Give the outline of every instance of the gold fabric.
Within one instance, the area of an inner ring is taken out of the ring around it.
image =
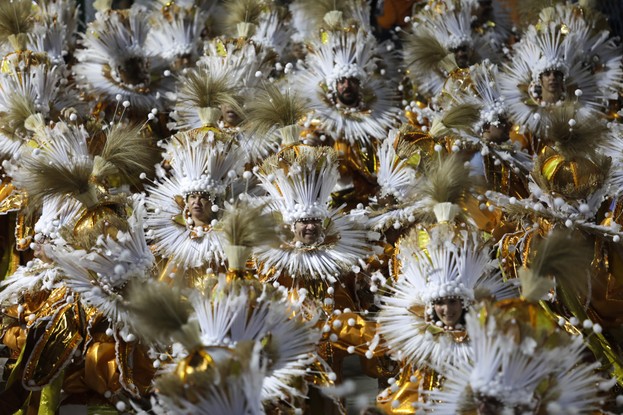
[[[116,359],[115,345],[114,341],[96,341],[91,343],[84,357],[84,375],[83,380],[85,385],[92,390],[103,396],[106,391],[118,391],[121,387],[119,381],[118,365]]]
[[[384,393],[380,394],[377,398],[377,406],[383,410],[389,415],[400,415],[415,414],[414,404],[425,402],[425,397],[419,394],[419,390],[429,390],[441,387],[441,378],[436,372],[428,368],[418,370],[414,370],[410,368],[405,368],[393,387],[387,388]]]
[[[539,177],[543,178],[545,182],[539,183],[542,187],[572,199],[584,199],[597,190],[603,183],[605,177],[602,171],[603,166],[599,166],[591,160],[586,158],[569,159],[560,154],[550,147],[545,147],[541,152],[535,165],[536,169],[540,167],[540,173],[535,176],[536,181],[540,181]]]
[[[84,315],[77,302],[72,303],[66,303],[55,309],[54,313],[48,318],[41,318],[28,331],[26,348],[32,343],[32,350],[25,361],[23,380],[26,385],[42,387],[47,384],[70,362],[74,352],[83,340]]]
[[[327,323],[332,327],[331,333],[336,334],[338,338],[338,342],[332,342],[334,347],[346,351],[350,346],[354,346],[356,354],[365,355],[368,350],[368,345],[373,339],[376,333],[377,323],[373,321],[367,321],[357,313],[349,312],[332,317]],[[384,355],[385,351],[384,347],[377,347],[373,352],[375,357]],[[337,329],[335,324],[336,320],[340,323]],[[349,325],[349,320],[352,320],[353,326]]]

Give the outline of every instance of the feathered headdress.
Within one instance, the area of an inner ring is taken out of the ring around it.
[[[299,279],[314,279],[327,280],[333,283],[345,272],[358,265],[361,258],[369,253],[368,233],[350,217],[335,209],[329,207],[330,196],[338,177],[336,152],[328,147],[310,147],[301,145],[287,148],[266,160],[258,174],[262,184],[270,196],[269,209],[282,215],[284,223],[291,228],[297,221],[307,219],[318,220],[323,228],[324,237],[313,245],[304,245],[300,242],[294,242],[292,232],[288,229],[284,229],[283,242],[280,247],[259,247],[255,254],[261,267],[275,270],[275,278],[284,273],[298,282]]]
[[[78,94],[67,84],[62,67],[51,66],[46,60],[37,63],[37,60],[25,57],[19,57],[10,65],[7,61],[6,70],[0,73],[0,89],[7,92],[0,96],[0,111],[2,115],[0,123],[0,139],[3,143],[3,147],[16,148],[32,137],[35,123],[45,123],[57,120],[63,110],[71,107],[78,108],[82,106],[79,102]]]
[[[417,172],[415,166],[406,158],[401,157],[401,150],[406,144],[402,131],[392,129],[377,150],[378,165],[377,182],[380,187],[377,198],[371,200],[371,205],[363,209],[357,209],[351,213],[366,216],[370,228],[376,231],[384,231],[392,227],[397,228],[415,222],[418,210],[422,208],[417,196]],[[410,155],[415,153],[408,151]]]
[[[307,56],[304,69],[296,73],[296,87],[302,96],[310,97],[314,117],[319,119],[322,129],[329,132],[337,139],[343,139],[353,144],[364,145],[369,143],[374,139],[380,139],[385,136],[388,129],[395,124],[399,104],[396,85],[388,75],[389,69],[384,69],[381,62],[379,46],[375,37],[360,30],[356,32],[332,32],[326,42],[318,42]],[[359,83],[359,91],[358,104],[352,108],[341,104],[336,97],[336,82],[343,77],[354,77]],[[389,53],[388,61],[384,63],[387,68],[392,68],[392,54]],[[315,88],[312,93],[309,88]]]
[[[158,55],[163,59],[171,64],[172,68],[179,70],[194,65],[200,54],[202,42],[202,33],[206,28],[207,14],[198,8],[183,8],[173,3],[161,11],[156,11],[150,16],[153,24],[146,38],[145,45],[151,53]]]
[[[473,60],[491,59],[497,61],[497,52],[493,46],[475,33],[472,28],[472,7],[466,4],[461,7],[454,7],[442,6],[440,11],[434,8],[424,10],[417,14],[412,22],[412,29],[405,37],[405,44],[403,52],[403,58],[409,75],[413,80],[419,93],[424,95],[433,97],[440,93],[449,73],[458,67],[451,54],[460,47],[467,47],[477,58]]]
[[[292,16],[293,24],[296,30],[294,41],[301,42],[309,40],[314,40],[321,35],[321,30],[326,29],[333,30],[337,25],[340,29],[350,27],[356,27],[361,28],[370,33],[372,29],[370,26],[370,18],[369,11],[370,7],[365,0],[323,0],[311,2],[303,0],[297,0],[290,3],[288,7]]]
[[[309,111],[309,104],[296,92],[289,89],[282,90],[273,84],[265,84],[262,88],[249,103],[247,107],[247,121],[241,125],[242,129],[257,141],[276,142],[280,137],[282,146],[298,144],[300,129],[298,124]],[[259,142],[257,146],[263,146]]]
[[[242,163],[237,159],[239,155],[235,144],[226,141],[223,137],[219,137],[210,129],[196,129],[187,132],[181,133],[173,137],[171,141],[164,146],[165,152],[170,160],[173,175],[180,183],[180,193],[185,196],[191,193],[208,193],[214,199],[224,197],[229,187],[242,171]]]
[[[87,208],[91,208],[98,204],[106,194],[123,191],[128,185],[137,183],[140,175],[146,174],[152,170],[154,148],[149,141],[142,133],[140,126],[129,126],[115,125],[103,133],[105,143],[98,154],[92,154],[88,146],[90,135],[82,125],[60,122],[52,126],[41,126],[34,137],[38,146],[33,149],[29,147],[22,147],[21,155],[13,163],[5,163],[5,167],[11,176],[16,187],[26,190],[34,207],[39,206],[45,196],[70,195],[77,199]]]
[[[135,292],[131,304],[138,322],[144,329],[142,333],[148,339],[161,341],[167,344],[172,340],[181,343],[189,353],[189,357],[176,362],[177,369],[163,374],[157,383],[169,380],[183,383],[191,379],[194,372],[201,376],[201,371],[183,370],[191,364],[190,357],[219,360],[223,353],[236,350],[249,341],[261,343],[265,366],[263,375],[265,379],[261,393],[256,399],[267,401],[286,396],[299,396],[300,392],[287,384],[290,379],[304,375],[306,365],[315,349],[315,344],[321,335],[314,327],[315,319],[307,320],[303,319],[297,305],[290,302],[282,289],[277,289],[269,285],[262,285],[257,282],[237,280],[230,283],[218,282],[202,293],[196,292],[189,297],[189,302],[185,303],[179,294],[171,293],[168,287],[148,286]],[[186,388],[186,392],[179,397],[188,398],[187,393],[193,394],[194,390]],[[206,394],[205,399],[210,400],[211,396]],[[155,315],[155,309],[160,311]]]
[[[514,45],[514,59],[504,70],[500,77],[500,91],[504,97],[514,122],[531,133],[544,134],[547,127],[542,120],[550,109],[551,105],[541,105],[540,76],[544,71],[553,70],[561,72],[564,76],[561,100],[573,100],[582,111],[598,110],[623,80],[623,73],[619,65],[613,63],[621,60],[621,53],[614,53],[613,44],[604,41],[604,36],[593,36],[589,27],[569,34],[567,26],[549,22],[538,27],[530,26],[521,41]],[[587,61],[587,57],[594,62],[609,62],[595,70],[594,65]]]
[[[244,164],[244,159],[238,147],[231,141],[227,142],[211,129],[197,129],[189,132],[179,133],[164,145],[165,159],[169,161],[171,169],[169,173],[161,171],[159,181],[146,187],[148,195],[146,199],[147,215],[146,222],[149,228],[149,237],[154,241],[155,251],[164,257],[171,258],[184,268],[219,265],[224,262],[224,255],[219,236],[211,230],[217,219],[206,227],[195,228],[187,219],[186,196],[191,193],[203,193],[209,195],[212,205],[212,212],[217,213],[223,209],[227,193],[233,198],[239,190],[232,185],[240,178]]]
[[[73,54],[78,38],[78,22],[79,8],[75,7],[75,2],[72,0],[44,0],[37,3],[38,18],[35,22],[31,35],[29,33],[29,49],[38,52],[42,52],[46,53],[54,65],[64,66],[67,58]]]
[[[518,302],[512,302],[507,304],[486,304],[466,315],[466,325],[473,350],[472,358],[447,365],[441,372],[446,379],[441,389],[435,389],[425,394],[430,398],[426,407],[440,414],[460,414],[475,410],[485,411],[489,413],[537,413],[543,411],[557,413],[588,413],[600,410],[601,394],[613,385],[595,373],[600,363],[584,363],[585,342],[581,336],[573,336],[557,328],[554,322],[547,319],[535,306]]]
[[[176,102],[171,115],[175,122],[175,127],[181,130],[185,130],[207,126],[216,126],[221,116],[221,105],[227,105],[234,109],[238,114],[242,114],[242,109],[237,99],[239,86],[232,77],[224,72],[210,72],[205,68],[200,67],[193,69],[189,69],[178,79],[179,87],[175,97]]]
[[[453,342],[435,335],[445,331],[442,322],[436,320],[433,308],[434,302],[441,299],[454,298],[461,301],[463,309],[467,311],[477,298],[494,297],[500,299],[512,297],[517,294],[513,285],[502,280],[501,273],[496,264],[491,258],[491,248],[479,240],[476,232],[462,231],[457,234],[439,226],[431,231],[429,241],[425,248],[420,247],[420,241],[413,235],[402,241],[397,259],[400,264],[400,274],[395,276],[397,281],[381,298],[381,310],[378,317],[380,331],[393,351],[395,357],[417,366],[427,365],[435,369],[439,368],[446,362],[468,361],[469,349],[465,344]],[[449,330],[460,330],[464,328],[459,322],[458,326],[445,328]],[[404,330],[408,326],[413,330]]]
[[[227,75],[232,82],[240,88],[253,88],[263,81],[274,68],[276,62],[277,56],[274,50],[252,42],[239,42],[234,39],[228,39],[216,38],[206,44],[204,52],[206,54],[198,61],[197,66],[203,68],[210,74],[216,76]]]
[[[330,195],[338,181],[337,158],[335,151],[327,147],[296,146],[288,148],[264,161],[260,178],[264,186],[273,199],[278,211],[282,212],[285,222],[290,224],[303,219],[314,219],[325,220],[329,215],[329,207]]]
[[[77,82],[81,86],[89,93],[109,103],[116,103],[117,96],[128,101],[132,109],[146,113],[153,109],[162,110],[166,109],[166,95],[173,89],[173,78],[169,76],[170,64],[145,45],[150,28],[148,11],[135,7],[131,9],[119,11],[111,10],[104,13],[98,13],[95,20],[89,23],[83,43],[84,48],[76,51],[77,64],[73,67]]]
[[[36,16],[35,10],[31,2],[27,0],[17,0],[13,1],[3,2],[0,6],[0,53],[4,56],[8,53],[14,50],[21,50],[24,48],[27,38],[33,27]]]
[[[81,301],[96,308],[108,318],[116,328],[122,329],[126,339],[138,328],[132,326],[132,320],[126,309],[127,293],[127,285],[135,283],[141,285],[151,278],[150,271],[154,264],[154,257],[146,242],[143,227],[143,208],[138,197],[132,200],[133,214],[127,221],[128,230],[119,230],[114,234],[100,235],[94,246],[86,249],[77,249],[71,240],[65,245],[54,246],[50,245],[45,246],[45,254],[57,263],[64,273],[64,283],[80,296]]]

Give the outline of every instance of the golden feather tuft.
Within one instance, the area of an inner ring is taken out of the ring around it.
[[[240,202],[228,208],[221,219],[218,224],[218,228],[223,234],[230,245],[235,246],[255,247],[261,245],[274,243],[279,244],[278,231],[278,227],[276,219],[272,213],[263,213],[265,205],[251,206],[245,202]]]
[[[133,316],[136,327],[140,327],[140,333],[146,340],[159,342],[163,344],[170,344],[170,340],[177,341],[190,351],[201,344],[199,328],[194,323],[189,321],[192,309],[191,305],[184,298],[181,291],[176,287],[172,287],[166,284],[153,282],[148,284],[137,284],[129,287],[129,301],[127,307]]]
[[[159,153],[153,142],[140,125],[128,126],[117,125],[108,130],[105,143],[99,156],[114,166],[123,177],[128,184],[135,184],[139,182],[141,173],[149,174],[159,159]]]
[[[474,104],[461,104],[452,107],[444,111],[441,117],[433,121],[430,131],[430,135],[434,137],[441,137],[450,133],[450,129],[459,130],[470,130],[473,125],[479,121],[480,117],[479,107]]]
[[[441,63],[449,58],[449,51],[431,34],[426,34],[412,34],[408,35],[403,43],[403,54],[405,65],[413,71],[413,69],[419,73],[438,72]]]
[[[33,208],[41,206],[44,198],[50,196],[55,196],[59,194],[70,194],[74,196],[88,192],[91,188],[90,181],[92,170],[92,163],[75,163],[66,165],[50,164],[45,157],[30,157],[27,162],[21,168],[28,174],[29,179],[20,183],[28,193],[29,201],[33,203]]]
[[[523,0],[517,3],[517,11],[520,18],[520,22],[525,26],[536,23],[542,10],[549,7],[559,4],[563,3],[563,0]]]
[[[25,96],[17,94],[8,94],[7,100],[9,101],[7,106],[9,111],[0,112],[0,131],[4,134],[13,139],[17,139],[26,133],[26,120],[32,115],[37,113],[34,103]]]
[[[470,167],[465,165],[465,160],[460,156],[455,153],[445,157],[433,158],[426,166],[425,180],[421,183],[420,192],[424,195],[428,196],[434,203],[440,203],[449,202],[455,204],[460,204],[466,194],[474,184],[474,180],[470,175]]]
[[[326,24],[324,19],[328,12],[336,11],[341,12],[343,21],[349,21],[353,19],[353,15],[357,8],[361,6],[355,2],[348,0],[317,0],[315,1],[301,0],[294,3],[302,9],[307,19],[311,22],[315,22],[321,26]]]
[[[547,116],[542,120],[547,126],[546,132],[544,140],[547,144],[555,144],[559,152],[567,158],[572,158],[576,156],[590,156],[594,154],[597,147],[603,144],[607,138],[608,128],[604,120],[598,115],[594,115],[587,117],[578,117],[575,110],[575,105],[571,104],[553,107]]]
[[[28,0],[15,0],[11,1],[5,0],[0,3],[0,43],[8,42],[9,36],[29,33],[33,25],[35,16],[32,1]]]
[[[235,35],[238,23],[249,23],[257,25],[259,23],[259,19],[266,6],[264,2],[260,0],[229,0],[224,4],[225,12],[224,24],[227,31],[230,35]]]
[[[273,129],[297,124],[309,111],[309,106],[301,97],[287,89],[283,93],[278,87],[273,84],[265,84],[263,88],[248,105],[247,110],[247,119],[241,127],[251,134],[255,135],[264,136],[270,133]]]
[[[528,266],[530,276],[521,280],[524,294],[532,292],[532,298],[540,298],[547,292],[540,292],[534,289],[539,279],[550,278],[555,278],[557,284],[569,292],[574,293],[584,293],[590,278],[590,272],[593,255],[593,248],[590,242],[577,233],[557,230],[553,232],[546,238],[538,242],[531,256]],[[542,284],[540,288],[547,288],[547,284]],[[525,282],[529,283],[528,287],[523,287]]]
[[[236,113],[243,115],[242,107],[236,97],[236,89],[231,82],[225,75],[217,76],[208,73],[204,70],[198,69],[188,70],[187,74],[180,79],[180,88],[179,95],[185,97],[185,100],[197,107],[202,108],[219,108],[222,104],[226,104],[232,107]]]

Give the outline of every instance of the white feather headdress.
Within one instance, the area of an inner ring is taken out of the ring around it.
[[[317,148],[304,146],[288,148],[266,160],[264,164],[264,172],[259,177],[263,186],[273,199],[275,209],[281,212],[286,223],[290,224],[303,219],[313,219],[325,220],[329,215],[329,208],[330,196],[338,180],[337,157],[335,151],[328,147]]]
[[[417,179],[416,170],[404,159],[398,156],[395,147],[399,143],[401,132],[393,128],[377,149],[378,164],[377,179],[380,190],[376,202],[386,197],[391,201],[385,206],[372,205],[365,208],[355,210],[352,214],[361,214],[367,216],[368,226],[375,231],[384,231],[393,226],[400,227],[414,222],[416,212],[424,207],[417,196]]]
[[[145,45],[151,54],[159,55],[166,61],[176,66],[176,69],[181,69],[185,66],[193,65],[200,55],[202,43],[202,32],[205,28],[205,22],[207,18],[207,14],[199,9],[194,8],[188,9],[180,8],[173,5],[165,11],[155,12],[150,16],[153,24],[147,35]],[[185,65],[175,62],[178,58],[186,61]]]
[[[52,63],[56,65],[65,65],[65,59],[74,51],[77,41],[79,8],[75,7],[75,2],[72,0],[44,0],[38,2],[38,10],[39,18],[35,23],[33,31],[29,36],[29,48],[34,51],[41,52],[45,52],[49,57]]]
[[[0,303],[5,303],[17,304],[22,294],[27,292],[31,293],[42,290],[50,290],[56,287],[62,279],[62,272],[57,265],[36,258],[26,264],[19,267],[14,274],[7,277],[0,285]],[[69,199],[63,196],[46,197],[43,202],[40,216],[34,226],[35,235],[30,246],[33,251],[41,250],[43,244],[60,244],[65,243],[60,234],[62,229],[73,226],[82,209],[82,205],[74,199]]]
[[[186,195],[193,192],[203,192],[209,194],[213,204],[213,211],[223,210],[227,191],[234,192],[233,184],[238,180],[243,168],[244,159],[237,146],[231,142],[227,143],[216,136],[214,129],[199,129],[176,135],[165,147],[165,158],[170,161],[171,169],[169,176],[162,171],[159,181],[146,187],[148,195],[145,201],[147,209],[146,223],[149,229],[149,237],[153,242],[156,253],[172,260],[184,268],[193,268],[202,266],[215,267],[224,263],[225,257],[219,236],[211,227],[206,232],[201,228],[196,230],[188,227],[184,217]],[[232,192],[231,197],[236,197]]]
[[[261,346],[263,370],[257,402],[283,399],[287,400],[304,397],[303,392],[290,383],[292,379],[305,376],[305,367],[315,359],[315,346],[321,335],[317,327],[317,318],[312,314],[303,314],[300,303],[291,302],[284,287],[277,288],[254,281],[237,280],[226,284],[224,279],[217,282],[215,278],[209,281],[207,289],[202,293],[195,291],[188,297],[190,309],[184,316],[177,316],[170,327],[174,327],[172,332],[163,334],[160,330],[161,323],[153,318],[150,309],[161,302],[162,295],[157,291],[147,290],[134,300],[134,304],[138,304],[137,317],[147,325],[147,331],[158,330],[157,337],[162,343],[171,339],[180,341],[189,355],[208,356],[217,366],[222,358],[247,347],[250,342]],[[164,367],[162,380],[156,380],[160,384],[167,380],[182,382],[174,368],[184,364],[178,359]],[[215,391],[210,390],[204,397],[209,401]],[[200,392],[206,385],[190,385],[186,388],[197,387]],[[178,305],[170,304],[170,309],[175,310]],[[159,298],[149,298],[150,293]],[[175,323],[181,319],[180,324]]]
[[[78,96],[66,82],[62,68],[44,63],[33,65],[26,65],[18,60],[13,68],[8,64],[7,70],[0,73],[0,89],[7,92],[0,95],[0,111],[3,115],[0,125],[0,137],[7,152],[14,152],[9,156],[16,156],[15,151],[23,141],[28,139],[33,135],[27,122],[30,116],[40,116],[45,122],[57,119],[63,109],[70,107],[80,108]]]
[[[582,336],[572,336],[563,331],[553,331],[548,335],[544,327],[529,327],[527,321],[511,320],[510,316],[504,321],[496,316],[499,312],[493,307],[481,308],[480,313],[473,311],[466,316],[467,329],[469,333],[473,350],[473,357],[468,361],[455,362],[455,366],[448,366],[441,372],[446,378],[442,389],[429,391],[429,409],[441,414],[459,414],[483,406],[500,413],[538,413],[542,411],[549,413],[590,413],[600,408],[600,390],[606,390],[608,382],[596,374],[595,369],[600,365],[583,363],[582,354],[586,347]],[[547,384],[548,388],[542,388],[542,384]]]
[[[291,226],[299,219],[317,219],[321,221],[324,233],[324,240],[311,246],[304,246],[291,240],[286,241],[278,248],[264,246],[257,249],[256,254],[258,262],[265,269],[275,269],[275,279],[283,273],[295,279],[319,279],[335,282],[343,272],[347,272],[358,265],[366,255],[370,254],[367,231],[354,221],[354,218],[343,214],[339,209],[329,208],[330,196],[338,177],[336,152],[329,147],[310,147],[301,145],[287,148],[278,154],[268,158],[258,176],[270,197],[269,208],[283,215],[284,223]]]
[[[170,64],[146,46],[150,28],[148,12],[137,7],[127,10],[98,13],[95,20],[89,24],[83,42],[84,48],[76,51],[76,57],[79,62],[73,67],[77,81],[86,91],[110,103],[116,102],[118,95],[130,102],[132,108],[146,113],[153,109],[164,110],[166,106],[166,94],[172,90],[174,78],[165,76]]]
[[[325,18],[329,13],[340,13],[340,24],[345,27],[351,25],[361,28],[368,32],[372,32],[370,25],[370,6],[366,0],[324,0],[312,2],[301,0],[295,0],[288,5],[292,18],[292,25],[296,31],[293,37],[296,42],[313,41],[317,39],[326,23]]]
[[[501,273],[491,258],[491,248],[480,241],[476,233],[461,230],[458,240],[456,234],[438,226],[431,232],[429,241],[425,249],[419,246],[419,241],[414,236],[402,242],[397,258],[401,267],[400,274],[396,276],[397,281],[381,298],[382,305],[378,318],[380,332],[385,338],[395,358],[405,361],[416,366],[429,366],[436,370],[445,362],[467,361],[470,355],[469,347],[465,343],[455,342],[452,337],[434,335],[445,333],[431,318],[434,301],[444,298],[457,298],[461,300],[464,309],[468,309],[474,301],[477,292],[481,295],[490,295],[500,299],[510,297],[517,294],[515,288],[502,280]]]
[[[143,230],[143,219],[144,213],[141,198],[134,198],[129,201],[133,210],[132,216],[128,217],[128,231],[118,230],[116,235],[100,235],[95,245],[89,249],[76,249],[69,245],[45,246],[45,252],[47,256],[54,260],[63,271],[65,276],[63,280],[65,284],[80,296],[81,301],[96,308],[120,328],[125,328],[125,334],[131,325],[132,319],[124,305],[126,299],[124,290],[129,283],[135,283],[142,284],[151,278],[150,271],[154,263],[154,257],[146,242]]]
[[[387,130],[395,124],[399,113],[397,86],[388,75],[389,70],[382,70],[379,46],[373,36],[360,30],[355,33],[331,33],[327,42],[316,43],[313,51],[307,55],[304,69],[296,73],[296,87],[302,96],[310,96],[313,117],[318,118],[322,129],[331,133],[335,138],[346,140],[352,144],[365,145],[376,139],[380,139],[386,135]],[[358,107],[347,107],[337,102],[335,95],[335,82],[341,78],[351,76],[357,78],[360,83],[360,98]],[[392,67],[390,54],[388,68]]]
[[[263,399],[275,399],[284,393],[298,395],[295,390],[286,384],[290,377],[303,375],[306,362],[313,353],[320,334],[314,327],[315,320],[308,321],[304,320],[294,304],[290,302],[284,292],[276,290],[269,286],[264,285],[260,288],[251,284],[240,284],[227,289],[218,286],[210,293],[203,296],[195,295],[191,300],[200,329],[202,342],[205,347],[217,346],[235,348],[238,343],[246,340],[265,341],[267,346],[266,351],[270,357],[267,369],[268,380],[264,382]]]
[[[549,105],[541,105],[534,87],[538,84],[540,75],[546,70],[556,70],[564,73],[564,82],[563,99],[574,100],[583,112],[601,109],[616,87],[620,87],[623,77],[623,72],[616,62],[620,62],[621,54],[611,41],[607,41],[607,33],[595,33],[586,25],[581,25],[573,32],[568,32],[568,27],[554,22],[543,23],[539,28],[530,25],[521,41],[513,46],[514,57],[511,63],[506,66],[504,72],[500,77],[500,91],[504,97],[514,122],[531,133],[544,133],[547,126],[541,121],[549,109]]]
[[[155,413],[188,415],[201,414],[229,414],[262,415],[266,414],[262,405],[262,390],[263,384],[266,380],[266,363],[263,358],[263,352],[260,342],[248,342],[253,348],[244,347],[239,350],[221,350],[218,360],[212,361],[205,371],[192,371],[190,376],[195,378],[184,384],[180,379],[160,379],[156,381],[157,397],[162,407],[155,409]]]
[[[456,48],[465,46],[480,60],[488,59],[498,61],[498,47],[477,34],[472,28],[472,18],[473,6],[468,4],[460,6],[452,4],[446,4],[439,10],[434,8],[426,9],[417,14],[412,22],[412,30],[407,33],[403,56],[409,74],[412,78],[419,93],[427,96],[434,97],[441,92],[449,72],[456,68],[456,62],[449,58]]]

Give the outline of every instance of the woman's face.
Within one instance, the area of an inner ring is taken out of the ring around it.
[[[434,304],[434,310],[436,314],[439,319],[445,326],[450,327],[455,327],[460,320],[462,316],[463,312],[462,301],[457,298],[451,298],[447,297],[436,300]]]
[[[540,76],[540,80],[542,88],[542,98],[544,102],[550,103],[554,103],[558,101],[562,98],[564,91],[565,86],[564,81],[564,75],[561,71],[555,70],[544,71]]]

